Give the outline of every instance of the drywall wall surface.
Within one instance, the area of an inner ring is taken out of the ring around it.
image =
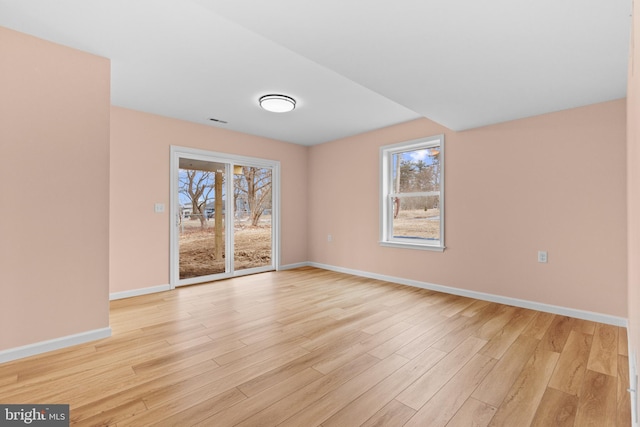
[[[0,152],[3,160],[0,169],[0,203],[2,207],[0,226],[0,264],[2,297],[0,303],[0,350],[15,348],[108,327],[108,276],[110,64],[109,60],[0,27]]]
[[[309,256],[311,262],[373,273],[616,316],[626,317],[626,223],[625,100],[608,102],[455,133],[425,118],[353,137],[311,147],[309,170]],[[381,146],[439,134],[445,134],[445,252],[439,252],[383,247],[379,245],[379,150]],[[548,251],[548,263],[537,263],[538,250]]]

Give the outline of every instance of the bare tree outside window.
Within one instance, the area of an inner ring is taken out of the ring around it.
[[[258,226],[260,219],[266,210],[271,209],[272,177],[272,173],[271,169],[246,166],[242,166],[242,174],[235,175],[234,195],[236,202],[236,206],[241,205],[245,206],[245,212],[250,218],[252,227]],[[242,200],[241,204],[238,200]]]
[[[179,193],[185,196],[189,201],[191,205],[190,219],[198,219],[202,229],[207,228],[207,204],[211,198],[211,194],[214,189],[214,176],[212,172],[186,169],[181,169],[179,175]]]

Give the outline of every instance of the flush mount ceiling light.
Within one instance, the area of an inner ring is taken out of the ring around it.
[[[259,98],[259,102],[261,107],[266,110],[271,112],[282,113],[291,111],[295,108],[296,102],[293,98],[283,95],[273,94],[269,94],[271,95],[266,95]]]

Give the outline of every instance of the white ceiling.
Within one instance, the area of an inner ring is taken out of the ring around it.
[[[114,105],[310,146],[425,116],[455,131],[625,97],[631,9],[631,0],[269,0],[0,0],[0,25],[112,59],[112,101]],[[259,96],[277,92],[296,98],[297,110],[284,114],[269,113],[258,108]],[[208,121],[212,117],[229,122],[225,124]]]

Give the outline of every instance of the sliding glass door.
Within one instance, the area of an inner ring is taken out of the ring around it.
[[[173,214],[171,237],[171,286],[177,286],[205,282],[238,275],[273,270],[277,267],[278,182],[279,162],[236,156],[178,147],[172,147],[172,190],[171,206]]]

